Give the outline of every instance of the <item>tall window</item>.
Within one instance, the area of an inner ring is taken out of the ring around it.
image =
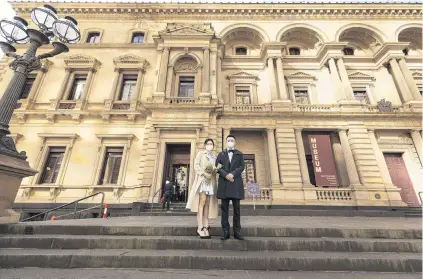
[[[306,155],[306,159],[308,171],[309,174],[310,184],[315,185],[316,185],[316,181],[315,177],[314,168],[312,160],[312,155]]]
[[[78,76],[75,76],[72,86],[71,91],[68,97],[68,100],[79,100],[82,96],[86,82],[86,76],[82,75]]]
[[[35,83],[35,77],[33,76],[31,76],[26,79],[24,87],[21,94],[20,99],[24,99],[28,98],[28,96],[32,88],[34,81]]]
[[[122,88],[120,94],[120,100],[125,101],[126,101],[130,100],[134,93],[137,82],[137,76],[133,75],[124,75],[123,77]]]
[[[107,184],[117,184],[118,182],[119,175],[122,159],[123,152],[123,148],[121,147],[108,147],[106,150],[104,161],[101,172],[99,183],[100,185]]]
[[[346,55],[350,56],[354,55],[354,49],[352,48],[346,47],[348,48],[344,48],[343,51],[344,55]]]
[[[292,55],[300,55],[300,48],[295,47],[291,47],[290,49],[289,47],[289,54]]]
[[[255,157],[255,155],[244,154],[244,160],[245,166],[244,170],[242,174],[242,178],[245,186],[247,183],[249,181],[257,182],[256,177]]]
[[[237,86],[235,87],[236,95],[236,104],[251,104],[251,96],[250,87],[248,86]]]
[[[235,50],[235,54],[238,55],[247,55],[247,48],[243,47],[237,47]]]
[[[194,86],[195,78],[193,77],[181,76],[179,80],[179,86],[178,97],[194,97]]]
[[[51,184],[56,183],[57,179],[65,152],[65,148],[63,147],[50,147],[47,157],[47,158],[40,181],[41,184]]]
[[[308,90],[306,89],[294,89],[294,94],[296,103],[303,104],[309,104],[309,99]]]
[[[93,33],[89,33],[87,37],[87,41],[85,42],[90,43],[98,43],[100,40],[100,33],[98,32],[91,32]]]
[[[134,43],[143,43],[144,41],[144,33],[140,32],[135,32],[137,33],[133,33],[131,42]]]
[[[368,104],[370,103],[368,98],[367,91],[364,89],[353,89],[354,98],[359,101],[363,104]]]

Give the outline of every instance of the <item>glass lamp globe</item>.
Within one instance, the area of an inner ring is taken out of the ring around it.
[[[72,44],[78,42],[80,39],[80,31],[78,27],[77,26],[77,21],[71,17],[69,16],[65,16],[67,17],[59,19],[53,23],[53,31],[56,37],[58,37],[61,42],[66,43]]]
[[[43,31],[45,31],[52,30],[54,22],[58,19],[56,13],[57,15],[57,11],[51,6],[50,5],[46,5],[32,9],[31,16],[33,22]]]
[[[23,19],[19,17],[15,17],[12,19],[4,19],[0,20],[0,26],[1,36],[3,36],[9,43],[13,43],[24,44],[28,42],[29,42],[29,37],[27,31],[27,27],[28,23]]]

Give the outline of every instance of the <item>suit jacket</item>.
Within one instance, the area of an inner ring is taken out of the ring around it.
[[[220,152],[216,160],[216,166],[221,163],[222,167],[219,171],[219,176],[217,194],[217,199],[237,199],[242,200],[245,198],[243,181],[241,176],[244,169],[244,160],[243,153],[238,150],[234,150],[231,163],[229,160],[229,155],[226,149]],[[226,177],[230,172],[234,177],[234,182],[227,180]]]
[[[165,183],[164,190],[164,195],[169,195],[169,196],[173,194],[173,185],[170,181],[169,183]]]

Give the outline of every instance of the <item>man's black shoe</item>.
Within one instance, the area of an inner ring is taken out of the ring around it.
[[[238,234],[237,234],[233,236],[235,237],[233,238],[240,240],[244,240],[244,237]]]
[[[230,235],[229,232],[224,232],[223,237],[222,235],[221,240],[225,240],[230,239]]]

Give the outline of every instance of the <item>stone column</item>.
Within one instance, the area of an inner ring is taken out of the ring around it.
[[[140,68],[139,70],[138,68],[137,81],[135,89],[135,96],[131,99],[139,100],[141,97],[141,87],[143,82],[143,78],[145,71],[144,69]]]
[[[216,68],[217,64],[217,54],[216,50],[213,50],[211,53],[211,59],[210,74],[211,72],[210,79],[210,90],[212,97],[212,99],[217,99],[216,86],[216,78],[217,72]]]
[[[271,95],[271,99],[272,101],[276,100],[279,100],[279,98],[276,86],[275,74],[274,65],[274,61],[273,63],[274,58],[270,57],[269,59],[268,57],[268,63],[269,79]]]
[[[410,134],[411,134],[412,139],[419,158],[422,165],[423,167],[423,155],[422,138],[419,130],[412,130]]]
[[[226,148],[226,138],[229,134],[230,136],[231,130],[230,128],[224,128],[223,131],[223,138],[222,145],[222,149]]]
[[[166,89],[166,96],[167,98],[172,97],[171,94],[172,85],[174,72],[174,68],[173,65],[169,65],[168,68],[167,74]]]
[[[380,149],[376,138],[374,129],[369,129],[368,131],[370,140],[374,151],[380,172],[382,176],[383,181],[385,185],[391,185],[393,184],[391,178],[385,159],[383,153]]]
[[[399,65],[406,82],[413,98],[416,101],[420,101],[422,100],[422,96],[420,94],[419,90],[413,77],[412,76],[411,72],[410,72],[407,64],[404,58],[401,58],[399,61]]]
[[[115,100],[116,98],[116,93],[118,89],[119,81],[121,78],[121,69],[115,69],[115,77],[113,82],[112,87],[109,98],[111,100]]]
[[[302,135],[302,128],[294,128],[295,132],[295,137],[298,155],[299,159],[301,175],[303,186],[310,186],[311,184],[309,176],[308,168],[306,158],[305,150]]]
[[[389,62],[390,65],[392,70],[392,74],[395,81],[399,89],[399,93],[402,97],[402,100],[404,103],[409,101],[413,99],[413,98],[402,73],[400,69],[397,61],[396,58],[392,58]]]
[[[272,185],[279,185],[280,183],[278,166],[277,155],[277,151],[276,146],[274,129],[267,129],[267,135],[268,145],[269,155],[270,165],[271,171],[270,169]]]
[[[219,100],[222,100],[221,80],[221,63],[222,57],[220,51],[219,51],[217,59],[217,72],[216,77],[217,75],[216,81],[217,79],[217,95]]]
[[[361,185],[356,165],[355,164],[348,137],[346,131],[347,130],[341,129],[338,131],[345,160],[347,168],[349,180],[351,185]]]
[[[203,64],[202,83],[202,93],[209,92],[210,85],[209,87],[210,75],[210,49],[208,48],[204,48],[203,57]]]
[[[334,86],[336,90],[336,93],[339,99],[339,100],[343,100],[347,99],[341,83],[337,68],[335,63],[335,59],[334,58],[330,58],[328,61],[330,72],[331,75],[334,82]]]
[[[61,85],[61,86],[59,95],[60,94],[58,99],[60,100],[64,98],[66,96],[64,96],[69,83],[70,77],[73,71],[74,70],[70,68],[66,68],[65,72],[65,76],[63,81]]]
[[[332,148],[336,167],[340,185],[343,187],[349,187],[350,183],[349,181],[348,172],[342,147],[339,138],[338,134],[332,133],[331,134]]]
[[[160,68],[158,81],[157,92],[163,93],[165,92],[166,78],[170,51],[169,47],[165,47],[163,51],[160,64]]]
[[[343,60],[343,58],[339,58],[337,61],[339,72],[345,93],[348,100],[355,100],[352,87],[351,86],[345,66]]]
[[[283,69],[282,58],[280,57],[279,56],[276,60],[277,72],[277,76],[279,88],[279,95],[282,100],[288,100],[288,96],[286,91],[286,87]]]

